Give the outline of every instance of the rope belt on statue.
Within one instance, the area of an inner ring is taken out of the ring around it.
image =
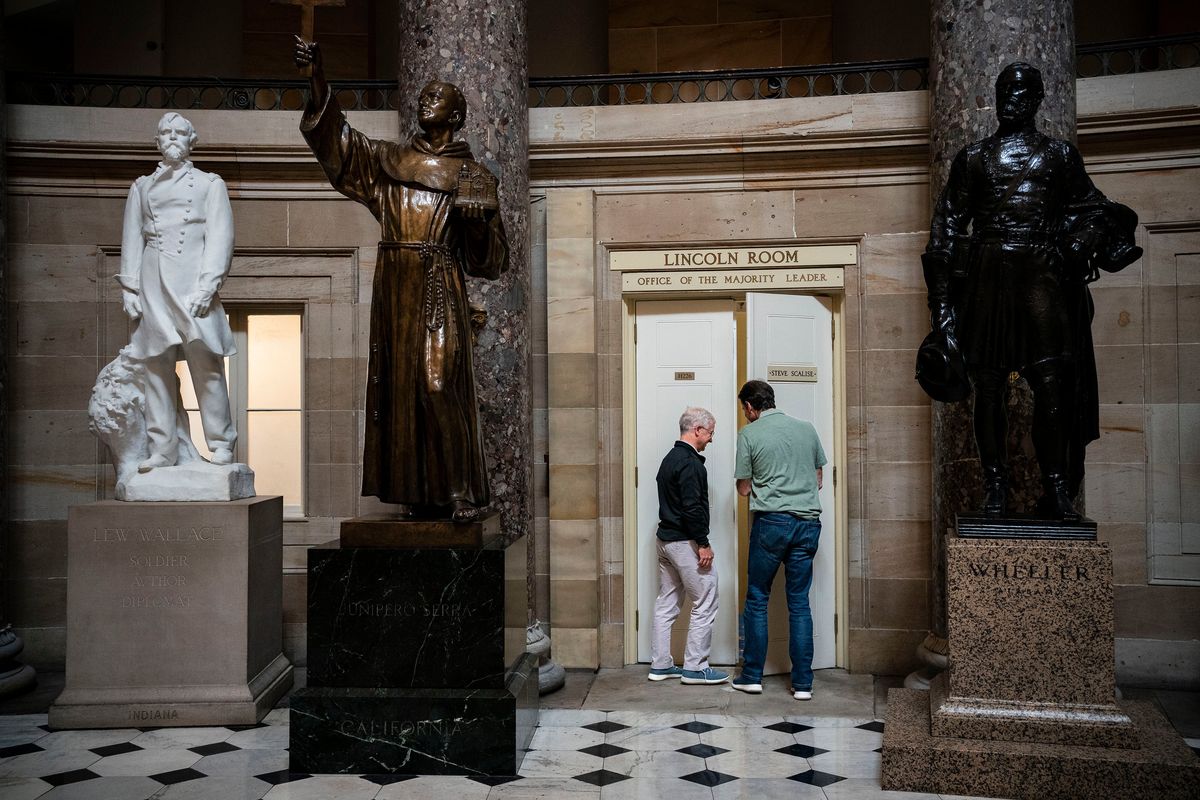
[[[445,323],[446,268],[452,261],[452,251],[447,245],[429,242],[411,242],[379,241],[380,251],[390,249],[416,251],[420,255],[424,269],[424,313],[426,327],[431,331],[441,328]]]

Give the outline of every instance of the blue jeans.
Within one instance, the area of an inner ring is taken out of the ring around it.
[[[761,682],[768,641],[768,603],[773,581],[782,562],[785,570],[786,594],[789,613],[789,653],[792,667],[791,682],[795,690],[812,690],[813,628],[809,598],[813,569],[813,560],[817,551],[821,527],[819,520],[798,519],[786,513],[760,513],[755,515],[751,531],[748,558],[748,578],[743,618],[744,636],[744,661],[741,677],[750,682]]]

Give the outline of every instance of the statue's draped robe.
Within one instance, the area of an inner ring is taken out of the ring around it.
[[[436,151],[420,136],[408,146],[372,140],[350,127],[332,95],[323,109],[307,108],[300,129],[332,184],[341,193],[367,206],[380,223],[382,232],[372,292],[362,494],[376,496],[385,502],[418,505],[447,505],[458,500],[481,506],[489,503],[489,490],[481,441],[471,353],[471,321],[464,275],[494,279],[508,268],[508,248],[499,212],[484,220],[466,220],[453,210],[454,191],[463,162],[473,158],[466,142],[453,142]]]

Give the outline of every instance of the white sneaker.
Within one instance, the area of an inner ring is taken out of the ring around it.
[[[762,687],[761,683],[753,683],[745,680],[739,676],[731,682],[731,686],[736,690],[751,694],[762,694]]]
[[[802,701],[807,701],[812,699],[812,694],[811,690],[794,690],[793,696],[795,700]]]

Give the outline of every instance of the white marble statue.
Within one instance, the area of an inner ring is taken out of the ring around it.
[[[253,496],[253,473],[244,465],[233,463],[237,436],[232,419],[223,359],[236,353],[231,330],[217,293],[230,269],[234,238],[232,212],[225,184],[219,176],[196,169],[188,158],[198,138],[191,123],[176,112],[169,112],[160,119],[155,140],[163,158],[155,172],[137,179],[131,186],[125,210],[119,281],[125,313],[137,323],[129,344],[100,374],[89,407],[93,430],[109,446],[118,477],[117,498],[151,500],[219,500]],[[198,402],[206,443],[212,452],[211,463],[201,460],[191,443],[180,397],[176,363],[186,359]]]

